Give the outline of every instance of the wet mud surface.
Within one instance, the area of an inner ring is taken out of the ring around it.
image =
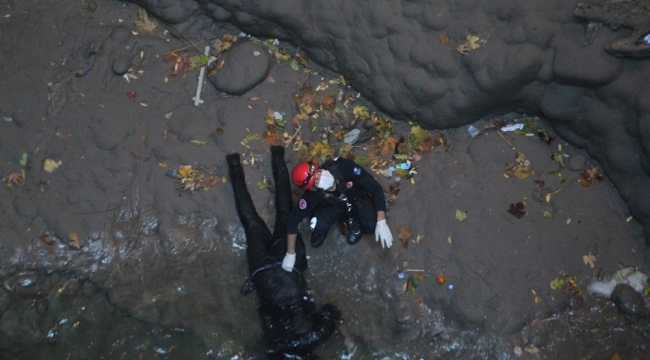
[[[5,16],[1,19],[0,176],[24,172],[24,183],[0,188],[0,259],[3,287],[0,291],[0,356],[11,359],[52,358],[262,359],[263,355],[255,296],[241,297],[239,290],[247,274],[243,233],[234,208],[231,187],[221,179],[227,174],[226,154],[237,151],[248,161],[245,171],[259,213],[267,222],[274,217],[271,192],[257,184],[271,178],[270,155],[264,138],[241,143],[249,134],[263,132],[269,107],[290,119],[299,112],[293,97],[305,82],[330,85],[329,91],[356,95],[354,89],[327,82],[336,76],[309,63],[312,73],[272,59],[264,80],[240,96],[228,96],[204,82],[201,105],[194,107],[198,71],[171,78],[163,58],[171,49],[186,47],[198,54],[207,43],[175,37],[161,25],[153,35],[136,34],[137,6],[109,1],[74,3],[1,1]],[[441,358],[606,359],[617,353],[628,359],[650,358],[648,316],[623,315],[611,300],[589,293],[587,286],[601,276],[631,265],[650,275],[650,257],[640,224],[628,220],[627,207],[608,180],[584,187],[579,182],[582,169],[597,163],[582,151],[558,139],[549,145],[539,138],[490,132],[470,139],[466,127],[439,131],[451,145],[421,156],[413,180],[376,175],[386,189],[399,182],[400,192],[389,205],[388,222],[396,242],[386,250],[369,235],[353,247],[334,228],[322,248],[308,248],[309,264],[308,279],[318,303],[332,302],[344,312],[346,338],[341,331],[317,351],[325,359]],[[178,180],[166,175],[166,169],[188,164],[219,180],[205,191],[178,191]],[[514,161],[518,151],[525,155],[535,173],[526,179],[504,178],[504,164]],[[524,202],[526,215],[520,219],[507,212],[511,204]],[[398,240],[397,225],[408,226],[414,235],[403,242]],[[314,140],[323,133],[303,124],[302,137]],[[553,279],[574,280],[576,287],[550,288]],[[425,275],[412,292],[406,287],[414,274]],[[130,64],[127,77],[116,75],[121,60]],[[51,173],[43,168],[47,159],[62,163]],[[287,151],[289,167],[298,161],[298,153]],[[407,134],[411,126],[396,122],[396,131]],[[354,153],[360,157],[369,145],[359,144]],[[565,168],[552,158],[565,153]],[[582,259],[590,254],[595,256],[594,268]],[[439,286],[435,277],[444,273],[446,282]],[[351,357],[346,342],[357,347]],[[462,222],[456,216],[459,210],[467,216]],[[356,103],[373,107],[361,97]],[[482,129],[488,119],[473,124]],[[544,181],[542,189],[533,180]]]

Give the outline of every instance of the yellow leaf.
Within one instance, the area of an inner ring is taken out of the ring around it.
[[[546,202],[550,202],[551,198],[551,194],[549,194],[551,193],[547,194],[545,198]]]
[[[75,233],[70,233],[68,234],[69,244],[70,246],[75,248],[79,250],[80,246],[78,235]]]
[[[61,160],[57,161],[51,160],[53,159],[46,158],[44,161],[43,169],[48,172],[50,173],[52,172],[60,166],[62,165],[62,161]]]
[[[451,245],[452,241],[452,237],[450,236],[449,235],[447,239],[448,243],[450,243]]]
[[[270,188],[270,185],[268,180],[265,176],[262,181],[258,182],[257,185],[260,188],[258,189]]]
[[[162,162],[161,162],[157,165],[160,167],[164,169],[168,169],[168,167],[166,163]]]
[[[196,170],[193,170],[191,165],[183,165],[178,168],[177,172],[181,178],[183,178],[185,179],[190,177],[195,171]]]

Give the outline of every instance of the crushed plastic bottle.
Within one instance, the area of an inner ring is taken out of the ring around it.
[[[472,125],[470,125],[467,130],[470,136],[470,137],[474,138],[475,137],[479,134],[479,130],[475,127]]]
[[[170,177],[177,179],[181,179],[181,177],[175,169],[168,168],[165,174]]]

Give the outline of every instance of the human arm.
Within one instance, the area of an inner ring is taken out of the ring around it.
[[[287,234],[287,253],[286,253],[282,263],[282,268],[286,271],[291,272],[295,264],[296,258],[296,253],[295,246],[297,234]]]

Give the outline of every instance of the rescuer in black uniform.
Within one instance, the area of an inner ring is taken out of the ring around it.
[[[275,146],[271,148],[273,174],[276,188],[275,195],[276,217],[273,235],[257,212],[246,185],[244,171],[240,163],[240,157],[237,153],[228,155],[227,160],[237,211],[247,239],[247,256],[250,275],[241,292],[245,295],[255,289],[260,302],[258,310],[260,316],[269,359],[315,359],[310,353],[319,345],[326,341],[335,330],[337,322],[341,320],[341,312],[333,305],[327,304],[317,311],[314,301],[307,292],[307,285],[303,273],[308,268],[303,239],[298,235],[295,248],[298,257],[294,267],[288,272],[282,269],[282,259],[286,252],[287,216],[292,207],[292,199],[289,176],[284,157],[284,147]]]
[[[298,224],[307,216],[312,216],[310,224],[312,232],[311,239],[311,247],[319,247],[324,241],[331,226],[338,221],[346,227],[346,239],[349,244],[356,244],[361,238],[363,233],[370,234],[374,232],[377,241],[381,240],[382,247],[390,247],[392,243],[392,235],[385,219],[386,203],[382,186],[367,172],[352,160],[341,158],[326,161],[321,166],[311,162],[300,162],[293,168],[291,176],[294,184],[305,191],[298,203],[289,214],[287,226],[287,253],[284,258],[282,267],[287,271],[291,271],[296,260],[296,241],[298,234]]]

